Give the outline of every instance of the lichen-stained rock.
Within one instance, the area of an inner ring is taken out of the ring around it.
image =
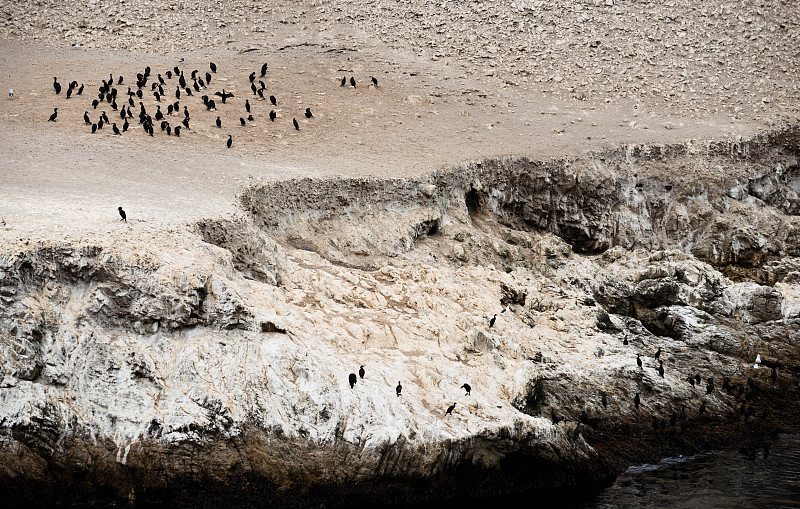
[[[65,493],[114,493],[141,503],[169,500],[175,486],[193,501],[232,492],[282,507],[314,502],[412,500],[421,493],[472,495],[530,490],[609,478],[628,462],[704,440],[719,426],[741,430],[737,396],[720,388],[726,376],[734,384],[759,383],[761,401],[776,414],[762,423],[778,430],[795,415],[786,398],[794,392],[800,361],[800,265],[788,236],[770,236],[793,221],[779,208],[744,196],[746,167],[766,167],[789,156],[769,140],[758,156],[745,161],[718,146],[701,153],[666,146],[657,160],[639,160],[633,148],[560,163],[507,159],[470,164],[415,180],[299,181],[256,186],[242,196],[245,218],[207,220],[193,229],[76,241],[0,239],[0,488],[17,496],[22,485],[51,502]],[[687,167],[730,162],[725,177],[670,178],[670,190],[647,166],[677,161]],[[651,423],[685,407],[692,412],[688,434],[653,433]],[[715,391],[688,384],[689,376],[716,380]],[[773,383],[768,369],[752,369],[756,356],[780,372]],[[653,357],[657,350],[664,365],[663,377]],[[736,244],[743,230],[750,240]]]

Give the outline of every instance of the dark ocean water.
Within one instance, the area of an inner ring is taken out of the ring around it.
[[[713,452],[692,457],[667,458],[654,465],[641,465],[633,467],[618,477],[615,482],[592,499],[571,506],[582,509],[641,508],[776,508],[800,508],[800,436],[781,436],[773,442],[767,451],[760,445]]]

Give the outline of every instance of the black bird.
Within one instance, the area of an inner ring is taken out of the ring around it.
[[[157,76],[159,84],[161,85],[165,85],[166,84],[164,80],[161,75],[162,74],[158,74]]]
[[[251,111],[251,107],[249,101],[249,99],[246,99],[245,107],[247,112],[250,113]]]
[[[400,381],[398,381],[398,385],[396,387],[396,395],[399,397],[401,394],[402,389],[402,385],[401,385]]]
[[[167,78],[170,79],[172,78],[172,74],[173,74],[171,70],[167,70],[165,74],[166,74]]]
[[[77,92],[76,95],[82,95],[84,87],[84,86],[82,83],[80,87],[79,87]]]
[[[246,124],[246,122],[244,118],[240,117],[240,122],[242,126],[245,126]]]
[[[685,405],[683,405],[680,414],[680,420],[683,421],[687,420],[687,415],[685,411]]]
[[[707,394],[711,394],[714,390],[714,387],[713,378],[708,378],[707,381],[707,389],[706,387]]]
[[[252,72],[249,76],[249,80],[252,84],[253,83],[256,77],[256,73],[254,72]]]
[[[121,221],[126,222],[127,222],[126,215],[125,211],[123,210],[121,206],[117,208],[120,216],[121,216]]]
[[[98,129],[102,129],[105,123],[102,117],[102,115],[100,119],[99,119],[97,124],[98,128]]]
[[[92,124],[92,126],[91,130],[92,134],[95,134],[97,130],[97,124]]]
[[[276,113],[272,110],[269,115],[270,120],[274,122],[276,118]]]
[[[176,126],[174,130],[174,134],[176,137],[180,137],[180,134],[181,126]]]
[[[465,396],[466,396],[470,395],[471,391],[471,387],[468,383],[464,383],[460,388],[461,388],[465,389],[466,393]]]
[[[356,88],[356,82],[353,76],[352,78],[351,76],[350,81],[350,85],[355,88]]]
[[[661,377],[664,378],[664,374],[663,361],[659,360],[659,363],[658,372]]]
[[[705,413],[706,407],[706,403],[707,402],[703,401],[700,406],[698,410],[699,415],[701,415]]]
[[[207,110],[215,110],[216,112],[216,105],[214,100],[209,100],[207,104],[206,103]]]
[[[206,86],[202,78],[198,78],[197,82],[198,82],[200,87],[202,88],[206,88]]]
[[[172,104],[169,104],[167,110],[167,115],[170,116],[171,116],[174,110],[174,108]]]
[[[278,103],[276,103],[276,99],[274,95],[270,95],[269,99],[272,105],[274,106]]]
[[[264,77],[266,75],[268,64],[266,63],[264,63],[261,68],[261,72],[260,77]]]
[[[219,115],[216,119],[216,126],[219,128],[221,128],[221,121]]]
[[[205,78],[206,78],[205,81],[206,84],[210,84],[211,78],[211,74],[207,72],[206,71]]]
[[[694,377],[690,376],[688,377],[688,381],[692,387],[696,387],[694,386],[696,385]]]
[[[254,118],[252,114],[248,115],[248,116],[247,120],[251,122],[255,119]]]
[[[306,108],[305,115],[305,117],[309,119],[313,117],[313,115],[311,112],[310,108]]]
[[[185,91],[187,96],[191,96],[193,95],[190,88],[186,87],[185,86]]]
[[[157,111],[155,114],[155,120],[163,120],[164,118],[163,114],[160,109],[160,105],[158,106],[157,107]]]
[[[157,92],[153,92],[153,94],[157,102],[161,102],[161,97],[159,93],[159,92],[155,91]]]
[[[124,76],[120,75],[118,80],[117,85],[122,85],[123,83],[123,77]]]
[[[641,368],[643,367],[643,363],[640,357],[640,355],[641,354],[637,353],[637,357],[636,359],[638,367]]]
[[[235,94],[228,92],[226,92],[224,88],[223,88],[222,92],[215,92],[214,96],[215,95],[221,97],[223,104],[225,104],[227,99],[229,98],[233,98]]]
[[[127,118],[123,124],[122,132],[126,132],[129,126],[129,125]]]
[[[196,79],[196,76],[199,71],[197,70],[193,70],[191,73],[191,77],[193,80]]]
[[[492,328],[496,322],[497,314],[493,314],[495,315],[490,319],[489,324],[489,328]]]
[[[257,92],[257,94],[261,100],[264,100],[264,89],[258,89]]]
[[[54,111],[49,118],[48,122],[49,121],[55,122],[56,119],[58,114],[57,109],[58,108],[54,108]]]
[[[740,414],[744,414],[746,410],[746,402],[743,401],[740,406],[739,410]]]
[[[627,336],[623,339],[623,345],[626,345],[626,347],[629,343]]]
[[[254,95],[256,95],[258,94],[258,90],[255,84],[251,83],[251,90]]]
[[[110,123],[110,122],[105,112],[103,112],[105,111],[101,112],[101,116],[105,123]]]
[[[57,82],[57,78],[56,77],[52,78],[54,79],[53,86],[56,94],[58,94],[60,93],[62,88],[60,84]]]
[[[85,122],[87,125],[91,124],[91,122],[88,115],[88,111],[87,110],[84,114],[83,118]]]
[[[652,428],[654,431],[658,431],[659,427],[659,420],[658,418],[654,416],[652,419],[652,425],[651,423]]]
[[[349,375],[349,380],[350,388],[353,389],[357,381],[357,377],[356,374],[352,373],[350,374]]]
[[[730,384],[730,380],[728,377],[724,377],[722,387],[723,390],[729,394],[732,392],[733,388]]]
[[[378,80],[374,77],[370,76],[372,83],[377,89],[378,86]]]
[[[658,347],[658,348],[655,354],[654,355],[654,359],[658,360],[660,358],[661,352],[661,347]]]
[[[170,125],[168,124],[167,123],[166,130],[167,134],[169,137],[172,133],[172,129]]]
[[[176,99],[180,99],[180,93],[181,95],[180,88],[181,87],[176,87],[176,91],[175,93]]]
[[[701,376],[698,374],[695,375],[695,380],[698,385],[701,384],[702,380]]]
[[[456,403],[454,403],[448,407],[446,411],[445,415],[446,417],[449,413],[451,415],[456,405]]]
[[[66,98],[69,99],[71,98],[71,96],[73,88],[72,86],[69,86],[67,91],[66,94]]]
[[[197,81],[194,81],[192,88],[197,92],[199,92],[200,91],[200,87]],[[188,92],[188,87],[187,89],[187,94]]]
[[[173,73],[176,77],[180,75],[181,73],[180,68],[179,70],[178,66],[175,66],[173,69]]]
[[[638,410],[641,401],[640,394],[638,393],[636,393],[634,399],[635,408]]]
[[[232,137],[233,136],[229,135],[229,139],[227,141],[227,148],[231,148],[232,142]]]
[[[299,125],[296,119],[294,117],[293,120],[293,125],[295,129],[299,131]]]
[[[179,83],[180,87],[185,89],[187,87],[185,78],[182,72],[181,71],[179,78]]]
[[[96,98],[92,103],[93,109],[96,109],[99,104],[99,102]]]
[[[121,135],[121,133],[119,129],[117,127],[115,123],[113,124],[112,125],[112,131],[113,131],[115,135]]]
[[[607,395],[605,391],[601,391],[601,403],[605,409],[607,406]]]
[[[121,111],[120,109],[120,118],[123,120],[125,120],[126,116],[126,110],[124,105]]]
[[[551,419],[554,425],[557,425],[562,419],[561,420],[552,408],[551,411]]]
[[[141,89],[139,89],[138,91],[137,89],[136,95],[138,99],[142,99],[143,95],[143,93]]]
[[[184,118],[182,122],[183,126],[188,130],[190,129],[189,124],[189,118]]]
[[[340,86],[342,87],[346,86],[347,82],[346,76],[343,76],[341,80],[341,82]]]
[[[363,379],[365,374],[364,366],[362,365],[361,365],[358,373],[360,378]]]
[[[572,436],[573,440],[577,440],[579,438],[580,434],[580,429],[581,423],[577,423],[575,428],[573,431]]]
[[[777,374],[776,369],[774,366],[770,369],[772,369],[771,374],[770,376],[773,383],[775,383],[777,380]]]

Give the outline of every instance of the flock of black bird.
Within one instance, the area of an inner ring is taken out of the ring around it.
[[[351,389],[354,389],[359,379],[363,380],[365,376],[366,372],[363,365],[361,365],[358,371],[358,376],[354,373],[350,373],[348,377],[348,381]],[[471,387],[469,383],[465,383],[460,387],[466,391],[465,397],[471,395]],[[453,404],[448,407],[444,415],[444,416],[451,415],[456,405],[455,401]],[[400,380],[396,387],[396,396],[399,397],[402,393],[402,385]]]
[[[214,62],[209,62],[209,70],[203,75],[196,69],[190,72],[188,80],[183,71],[177,66],[153,77],[149,66],[136,75],[135,91],[128,85],[125,100],[120,92],[125,80],[121,74],[115,82],[113,74],[99,86],[97,96],[91,103],[93,111],[106,104],[119,115],[119,121],[123,123],[121,130],[111,122],[103,109],[96,122],[91,119],[88,109],[83,116],[84,123],[90,126],[93,134],[111,124],[114,135],[120,135],[130,128],[129,120],[136,118],[146,134],[154,136],[156,125],[169,136],[180,137],[183,129],[189,131],[191,117],[187,106],[183,105],[181,118],[181,97],[187,98],[202,93],[209,88],[218,68]],[[275,96],[266,94],[266,85],[262,79],[268,74],[268,63],[262,63],[259,75],[254,71],[249,74],[250,89],[257,100],[269,101],[273,107],[279,103]],[[227,104],[229,99],[235,98],[234,94],[223,89],[212,94],[202,94],[201,99],[206,111],[217,111],[218,103]],[[151,115],[144,106],[145,93],[151,94],[157,103],[167,102],[166,113],[162,112],[160,103],[156,105],[156,112]],[[246,114],[239,118],[242,127],[255,120],[248,98],[244,104]],[[84,85],[71,81],[65,95],[70,100],[74,91],[77,96],[83,96]],[[56,95],[61,94],[62,86],[54,76],[52,85]],[[304,116],[309,120],[315,118],[310,108],[306,106]],[[167,88],[171,90],[174,85],[174,102],[169,103]],[[273,108],[268,116],[272,123],[279,117]],[[299,132],[300,126],[296,117],[291,119],[293,128]],[[233,135],[229,134],[225,145],[230,149],[233,143]],[[48,120],[54,122],[58,117],[57,106]],[[216,128],[222,129],[222,120],[217,115],[215,123]],[[377,78],[370,77],[372,86],[378,87]],[[349,84],[356,88],[355,77],[350,77]],[[132,112],[138,103],[139,112],[136,116]],[[342,77],[342,86],[347,86],[347,78]],[[174,125],[170,122],[177,116],[179,120]],[[171,86],[167,83],[176,80]],[[122,104],[120,109],[118,98]]]

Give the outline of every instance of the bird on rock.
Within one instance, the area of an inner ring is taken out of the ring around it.
[[[662,351],[660,346],[658,348],[655,354],[654,355],[654,359],[658,360],[660,357]]]
[[[705,413],[706,409],[706,403],[707,402],[703,401],[700,406],[698,410],[699,415],[701,415]]]
[[[447,415],[451,415],[456,406],[456,403],[454,403],[448,407],[445,414],[445,418]]]
[[[459,388],[463,388],[466,392],[465,396],[466,396],[470,395],[471,391],[471,386],[467,383],[465,383]]]
[[[402,390],[402,386],[400,382],[401,381],[398,381],[398,385],[396,387],[396,396],[400,397]]]
[[[635,408],[638,410],[641,401],[640,394],[641,393],[636,393],[634,399]]]
[[[664,378],[664,374],[663,361],[659,360],[659,363],[658,372],[661,377]]]
[[[706,390],[707,394],[711,394],[714,390],[714,385],[713,378],[708,378],[707,381],[707,385]]]
[[[349,373],[349,380],[350,388],[353,389],[357,381],[357,377],[355,373],[351,373],[350,375]]]
[[[127,222],[126,213],[122,208],[121,205],[118,209],[119,214],[121,217],[120,221]]]
[[[497,314],[493,314],[495,315],[490,319],[489,324],[489,328],[492,328],[496,322]]]
[[[643,367],[643,363],[640,357],[640,355],[638,352],[637,355],[636,361],[639,368],[641,368]]]
[[[601,404],[602,404],[604,408],[606,408],[608,403],[607,400],[607,394],[605,391],[601,391]]]
[[[358,373],[360,378],[363,379],[365,374],[365,370],[363,365],[361,365]]]

